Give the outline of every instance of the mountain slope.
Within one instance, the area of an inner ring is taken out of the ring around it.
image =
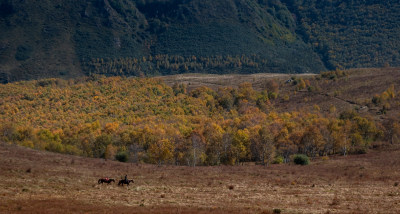
[[[3,72],[3,82],[9,80],[40,78],[52,76],[75,76],[81,74],[80,64],[83,57],[87,56],[94,57],[100,57],[115,56],[109,53],[120,52],[117,45],[113,42],[113,38],[118,36],[119,31],[113,29],[123,29],[123,22],[118,22],[118,17],[113,16],[113,10],[109,10],[110,6],[107,2],[95,1],[46,1],[34,2],[26,1],[22,2],[12,1],[7,1],[2,3],[1,9],[9,11],[1,16],[0,25],[3,33],[0,36],[0,72]],[[134,45],[127,54],[135,53],[137,50]]]
[[[236,56],[256,54],[270,62],[262,71],[306,72],[310,71],[317,72],[324,69],[320,60],[305,43],[298,39],[292,30],[293,21],[287,9],[278,2],[281,8],[279,17],[269,12],[270,5],[249,0],[199,1],[137,1],[119,0],[57,1],[23,2],[8,0],[1,3],[0,27],[4,33],[0,34],[0,77],[2,82],[57,76],[75,76],[89,73],[94,71],[82,71],[81,64],[97,58],[139,58],[150,55],[163,54],[186,56]],[[152,72],[144,69],[144,74]],[[287,60],[295,58],[295,62]],[[304,59],[304,55],[310,56]]]
[[[320,55],[328,69],[343,68],[376,67],[391,65],[392,66],[400,66],[400,44],[397,39],[400,34],[400,3],[395,1],[385,0],[380,1],[374,0],[363,0],[341,1],[337,0],[325,1],[307,0],[303,1],[295,0],[282,0],[288,7],[295,16],[297,21],[297,32],[306,42],[312,45],[315,51]]]
[[[95,73],[109,75],[153,75],[191,72],[220,73],[282,72],[289,73],[319,72],[327,69],[361,67],[375,67],[385,65],[399,66],[400,62],[399,50],[400,44],[397,40],[400,22],[398,16],[400,4],[388,1],[364,1],[356,0],[346,4],[339,1],[319,2],[312,0],[303,1],[291,0],[154,0],[106,0],[30,1],[2,0],[0,6],[0,82],[51,77],[73,77]],[[201,57],[205,59],[198,65],[191,65],[192,59]],[[231,62],[231,58],[242,58],[234,66]],[[157,56],[166,59],[162,62],[150,59]],[[127,60],[131,65],[121,64],[122,59]],[[214,60],[222,57],[225,60]]]

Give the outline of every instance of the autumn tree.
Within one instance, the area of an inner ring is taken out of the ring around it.
[[[94,142],[92,148],[94,158],[95,157],[100,158],[104,158],[105,152],[108,145],[112,143],[112,136],[108,134],[101,134],[103,135],[98,136]]]
[[[222,146],[222,140],[224,132],[220,125],[219,125],[214,122],[210,122],[205,125],[204,130],[204,137],[206,142],[206,146],[207,164],[210,165],[219,165],[221,160],[221,155],[223,147]]]
[[[389,118],[389,120],[382,124],[384,127],[384,134],[385,138],[384,139],[392,144],[396,144],[400,142],[400,122],[393,118]]]
[[[173,159],[173,155],[174,147],[173,143],[171,142],[167,139],[163,139],[151,144],[148,150],[150,158],[150,161],[158,164],[159,165],[160,165],[165,162],[171,161]]]
[[[250,102],[255,102],[257,98],[257,93],[253,88],[251,83],[247,82],[243,83],[241,83],[238,88],[238,99],[242,100],[246,100]]]
[[[61,142],[60,136],[56,134],[53,134],[50,130],[44,129],[43,129],[37,132],[37,138],[38,142],[35,144],[41,147],[45,146],[44,147],[44,149],[54,152],[62,152],[63,150],[63,146]]]
[[[232,145],[234,132],[234,128],[229,126],[224,129],[224,133],[222,137],[222,146],[221,163],[228,165],[234,165],[236,161],[235,156],[233,153],[233,143]]]
[[[220,106],[229,111],[230,110],[233,108],[235,101],[235,97],[234,97],[232,92],[235,91],[231,88],[229,87],[225,87],[223,88],[219,88],[217,92],[217,99]]]
[[[111,144],[108,144],[105,150],[104,157],[106,159],[110,160],[114,160],[115,156],[117,153],[117,148]]]
[[[186,94],[187,92],[187,85],[182,83],[181,84],[175,83],[172,87],[173,91],[175,95],[182,94]]]
[[[275,140],[275,144],[278,151],[283,157],[285,162],[289,162],[290,160],[290,156],[298,151],[298,147],[295,143],[295,142],[290,139],[290,136],[288,128],[279,123],[275,123],[274,125],[274,129],[276,130]]]
[[[321,134],[320,130],[314,125],[310,125],[306,130],[303,136],[301,141],[301,145],[300,149],[301,153],[307,154],[307,156],[314,157],[315,157],[318,152],[319,151],[323,149],[324,141],[323,137]]]
[[[190,137],[192,154],[192,166],[195,167],[198,162],[202,163],[201,157],[204,152],[204,149],[205,139],[202,133],[202,131],[197,129],[193,131]]]
[[[251,155],[250,150],[250,145],[249,130],[247,129],[239,129],[234,133],[232,141],[232,149],[233,153],[235,156],[235,160],[236,164],[249,160]]]
[[[352,125],[350,120],[343,120],[339,130],[336,136],[335,135],[335,140],[336,144],[340,149],[343,156],[346,156],[348,152],[349,148],[351,144],[350,135],[351,131],[351,127]]]
[[[251,135],[252,147],[252,151],[253,155],[256,155],[258,160],[260,160],[263,165],[267,165],[272,162],[275,156],[275,152],[276,150],[274,144],[274,135],[271,131],[271,129],[267,126],[261,126],[263,127],[258,127],[255,129],[255,133]]]
[[[269,92],[278,94],[279,92],[279,85],[276,80],[267,80],[264,84],[264,89],[265,87],[266,91],[270,91]]]

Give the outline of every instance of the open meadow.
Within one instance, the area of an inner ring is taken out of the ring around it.
[[[400,213],[400,147],[383,148],[361,155],[331,157],[329,160],[314,160],[309,166],[300,166],[287,164],[264,166],[254,165],[201,167],[169,166],[123,163],[101,159],[85,158],[34,150],[12,145],[0,143],[0,213],[174,213],[272,213],[281,211],[281,213]],[[136,182],[128,186],[121,187],[114,183],[109,184],[97,184],[99,178],[108,176],[117,180],[126,174]]]

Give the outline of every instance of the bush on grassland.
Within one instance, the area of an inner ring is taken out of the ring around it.
[[[128,160],[128,153],[125,151],[120,151],[122,152],[118,152],[116,155],[116,159],[121,162],[127,162]]]
[[[309,164],[309,160],[308,156],[302,154],[299,154],[295,155],[293,160],[295,164],[300,165],[307,165]]]

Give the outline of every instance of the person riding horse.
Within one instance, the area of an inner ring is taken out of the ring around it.
[[[132,180],[128,180],[127,175],[125,175],[124,179],[123,179],[119,181],[118,185],[120,185],[124,186],[124,184],[127,184],[129,186],[130,183],[134,183],[134,181]]]

